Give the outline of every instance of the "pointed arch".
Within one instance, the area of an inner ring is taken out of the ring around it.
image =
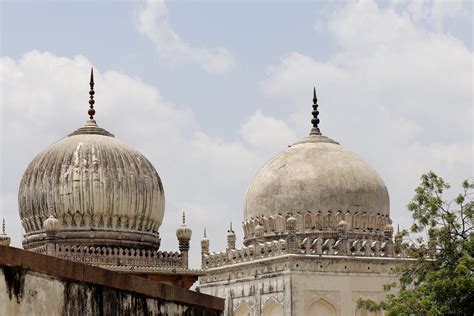
[[[241,302],[235,310],[234,313],[235,316],[251,316],[252,314],[252,310],[249,305],[245,302]]]
[[[306,316],[335,316],[337,315],[337,311],[334,305],[326,299],[322,298],[319,298],[312,301],[312,303],[307,306],[306,311]]]
[[[304,225],[306,230],[309,230],[313,228],[313,225],[311,213],[310,214],[309,212],[304,215]]]
[[[262,316],[282,316],[284,315],[282,306],[276,299],[272,298],[269,298],[264,307]]]

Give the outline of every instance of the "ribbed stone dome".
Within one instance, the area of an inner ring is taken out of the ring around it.
[[[333,214],[340,212],[364,213],[370,215],[389,216],[389,197],[387,189],[383,181],[376,171],[365,161],[333,140],[321,135],[310,135],[310,136],[290,146],[267,163],[256,175],[248,187],[245,205],[245,220],[275,217],[281,215],[311,212],[312,213],[320,212],[324,214],[330,210]]]
[[[78,244],[97,245],[116,245],[129,246],[146,245],[157,248],[160,242],[158,230],[164,215],[164,193],[161,180],[153,165],[140,153],[97,126],[91,119],[86,126],[49,146],[37,155],[27,168],[21,181],[19,192],[19,204],[21,220],[26,233],[24,243],[26,249],[36,247],[44,237],[42,222],[51,215],[58,219],[61,227],[58,238],[73,240]]]

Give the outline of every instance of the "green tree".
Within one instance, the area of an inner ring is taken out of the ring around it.
[[[443,199],[443,192],[451,186],[433,172],[422,175],[420,185],[416,188],[414,197],[407,206],[412,215],[414,222],[410,229],[411,235],[422,236],[415,239],[418,246],[407,249],[412,260],[404,260],[396,270],[398,281],[384,286],[387,293],[386,299],[378,304],[368,300],[359,300],[358,307],[372,311],[385,310],[387,315],[474,315],[474,277],[473,273],[474,233],[472,224],[474,208],[473,196],[474,192],[474,183],[472,179],[465,180],[462,184],[463,191],[452,201],[448,202]],[[401,232],[405,239],[411,239],[408,230]],[[405,245],[396,244],[397,248]]]

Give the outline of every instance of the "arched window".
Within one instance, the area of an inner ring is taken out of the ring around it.
[[[263,310],[263,316],[283,316],[283,309],[280,303],[274,299],[272,298],[270,298],[265,305],[264,309]]]
[[[306,310],[306,315],[309,316],[336,316],[337,314],[336,309],[331,303],[326,300],[321,298],[316,300],[309,305]]]
[[[252,316],[251,309],[247,303],[243,302],[242,302],[235,311],[234,314],[236,316]]]

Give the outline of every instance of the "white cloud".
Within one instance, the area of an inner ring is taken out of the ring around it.
[[[244,190],[263,159],[241,142],[226,142],[207,135],[200,130],[191,110],[165,102],[157,89],[137,79],[115,71],[95,69],[96,119],[99,125],[143,153],[154,165],[163,180],[166,197],[166,209],[164,222],[160,230],[164,249],[176,249],[175,229],[180,225],[180,214],[183,209],[187,211],[188,224],[195,232],[191,248],[193,266],[198,265],[200,252],[199,243],[202,227],[207,226],[209,235],[213,237],[213,249],[225,248],[225,223],[231,220],[237,223],[241,221]],[[83,125],[87,121],[88,77],[91,61],[84,57],[62,58],[47,52],[32,51],[17,60],[6,57],[0,59],[0,84],[2,88],[1,101],[1,191],[0,217],[6,217],[8,231],[17,246],[21,244],[21,230],[17,202],[17,195],[20,179],[27,165],[41,149]]]
[[[473,54],[463,43],[452,36],[439,31],[430,31],[417,24],[406,9],[382,8],[371,1],[362,1],[349,4],[332,14],[326,24],[331,36],[340,49],[327,60],[321,60],[296,52],[290,53],[282,58],[279,64],[269,67],[266,78],[260,85],[266,94],[277,99],[285,98],[290,118],[288,124],[298,131],[299,135],[307,132],[307,124],[300,124],[308,120],[310,93],[313,84],[317,86],[320,108],[321,126],[323,132],[364,157],[381,173],[388,186],[392,201],[392,217],[406,226],[411,222],[405,211],[405,206],[411,197],[421,174],[431,169],[438,172],[454,185],[473,174],[472,90]],[[422,5],[425,10],[435,10],[431,7]]]
[[[282,144],[290,144],[296,141],[297,137],[293,129],[289,128],[284,121],[264,115],[261,110],[257,110],[241,127],[240,133],[244,141],[258,150],[268,150],[273,151],[282,149]]]
[[[187,43],[173,30],[168,21],[168,11],[164,0],[147,0],[145,6],[138,12],[138,28],[141,33],[146,35],[154,44],[160,56],[176,62],[190,62],[195,63],[201,66],[207,71],[211,73],[223,74],[226,73],[235,67],[235,62],[231,53],[224,48],[220,47],[212,49],[207,49],[194,47]]]

